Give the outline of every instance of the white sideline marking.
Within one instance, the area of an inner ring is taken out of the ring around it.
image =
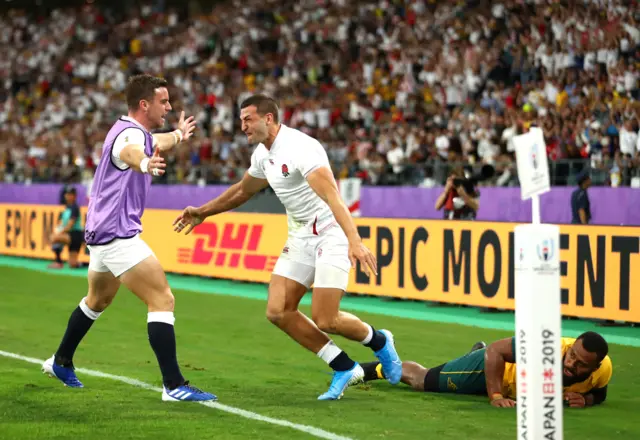
[[[354,440],[349,438],[311,426],[299,424],[280,419],[265,416],[249,411],[215,402],[197,402],[207,407],[220,410],[246,418],[285,427],[304,432],[316,437],[329,440]],[[81,368],[76,368],[77,372],[87,375],[109,379],[121,382],[141,388],[158,392],[162,392],[162,389],[132,378],[105,373],[100,371]],[[40,365],[45,361],[0,350],[0,356],[20,360],[34,364]]]

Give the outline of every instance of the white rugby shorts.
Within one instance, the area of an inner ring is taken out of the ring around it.
[[[90,253],[89,269],[98,272],[111,272],[116,278],[150,256],[155,255],[149,246],[141,239],[139,235],[126,239],[116,239],[109,243],[104,245],[97,245],[87,246]]]
[[[272,273],[293,280],[309,288],[313,285],[319,288],[335,288],[346,291],[348,284],[349,274],[351,266],[348,256],[348,239],[340,227],[336,224],[322,231],[317,235],[310,233],[290,235]]]

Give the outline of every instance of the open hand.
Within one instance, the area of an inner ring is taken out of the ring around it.
[[[192,136],[194,131],[196,127],[196,122],[194,116],[190,116],[185,121],[185,112],[182,110],[178,124],[178,128],[182,133],[182,140],[183,142],[187,140]]]
[[[372,273],[377,275],[377,263],[375,258],[372,253],[365,245],[360,242],[354,244],[350,243],[348,252],[352,267],[356,267],[356,261],[359,261],[363,267],[365,273],[368,277]]]
[[[506,398],[501,398],[495,399],[491,401],[491,405],[495,407],[502,408],[512,408],[516,406],[516,402],[514,400],[504,397]]]
[[[164,158],[160,156],[160,149],[156,148],[153,155],[149,160],[147,165],[147,169],[148,173],[154,176],[162,176],[165,172],[164,168],[166,167],[166,163],[164,162]]]
[[[196,207],[189,206],[179,215],[173,223],[174,231],[180,233],[184,228],[188,228],[185,233],[187,236],[197,225],[201,224],[204,220],[204,216],[201,215]]]

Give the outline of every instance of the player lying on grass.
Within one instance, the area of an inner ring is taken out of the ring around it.
[[[488,346],[482,342],[475,343],[470,353],[436,367],[428,369],[415,362],[403,362],[401,381],[418,391],[433,392],[441,392],[489,396],[491,405],[498,407],[514,407],[516,403],[516,367],[515,363],[516,343],[515,338],[507,338],[495,342]],[[561,339],[563,366],[564,399],[567,405],[574,408],[581,408],[600,404],[606,399],[607,387],[612,375],[612,363],[608,355],[608,344],[600,334],[593,332],[585,332],[576,339],[566,338]],[[365,382],[385,378],[379,361],[362,364],[365,374]]]

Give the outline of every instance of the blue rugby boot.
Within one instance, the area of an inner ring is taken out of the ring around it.
[[[336,371],[334,372],[332,381],[328,391],[318,397],[318,400],[339,400],[343,395],[345,390],[350,386],[360,383],[364,381],[364,371],[359,363],[356,363],[350,370],[342,371]]]
[[[217,397],[213,394],[203,391],[191,385],[190,385],[188,381],[182,385],[172,390],[170,390],[163,386],[162,400],[165,401],[217,401]]]
[[[386,339],[386,343],[382,349],[374,353],[382,365],[383,371],[385,376],[392,385],[398,384],[400,382],[402,375],[402,362],[399,357],[395,348],[393,336],[391,332],[383,329],[379,331],[384,334]]]
[[[61,381],[65,386],[75,388],[83,388],[83,385],[76,376],[73,365],[66,367],[59,365],[55,363],[55,355],[43,362],[42,371],[52,377],[54,377]]]

